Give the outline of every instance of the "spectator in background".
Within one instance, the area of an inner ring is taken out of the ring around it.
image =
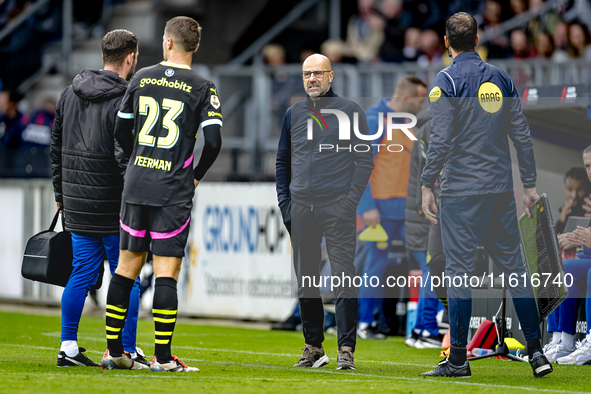
[[[413,141],[401,132],[392,134],[393,139],[388,141],[386,132],[380,140],[381,149],[374,150],[374,169],[359,204],[358,213],[362,215],[366,227],[375,227],[380,224],[388,235],[388,244],[395,238],[406,242],[405,227],[405,210],[410,167],[410,157]],[[426,93],[426,83],[415,76],[405,75],[398,82],[392,97],[384,97],[366,110],[368,126],[371,134],[376,134],[379,129],[386,130],[385,126],[387,113],[392,112],[418,113],[424,105]],[[383,295],[383,288],[359,287],[359,324],[356,335],[363,339],[367,338],[384,339],[383,335],[377,331],[375,315],[380,315]],[[368,277],[377,276],[382,282],[388,263],[388,248],[381,248],[378,242],[367,242],[367,257],[364,273]],[[426,259],[425,252],[411,251],[413,258],[418,261]],[[389,145],[404,146],[402,152],[397,148],[390,151]],[[405,123],[405,118],[396,118],[394,122]],[[437,336],[437,324],[432,334]],[[436,307],[432,317],[435,323]],[[421,267],[426,266],[426,264],[418,263]]]
[[[536,50],[539,57],[546,59],[552,59],[554,54],[554,43],[552,37],[549,33],[544,31],[539,33],[536,40]]]
[[[547,31],[551,34],[554,34],[557,25],[562,22],[560,17],[557,12],[551,9],[539,16],[530,20],[528,28],[530,36],[535,39],[540,32]],[[530,11],[535,12],[542,6],[545,1],[543,0],[530,0]]]
[[[358,0],[358,14],[354,15],[350,18],[348,23],[346,45],[348,54],[354,57],[360,62],[371,62],[376,60],[379,49],[384,41],[384,31],[385,23],[381,16],[377,14],[374,0]],[[301,61],[307,57],[306,55]]]
[[[19,112],[18,105],[23,96],[13,91],[4,91],[0,93],[0,145],[6,148],[13,149],[18,149],[21,145],[21,141],[22,133],[25,129],[28,122],[28,116]]]
[[[298,75],[290,74],[278,67],[286,64],[286,55],[284,47],[276,43],[271,43],[264,46],[262,50],[263,58],[265,64],[272,67],[270,72],[271,86],[271,98],[270,102],[271,110],[271,122],[274,128],[280,128],[283,120],[283,115],[287,109],[291,106],[291,101],[292,97],[299,94],[301,90],[301,77]]]
[[[417,60],[419,67],[425,67],[441,65],[442,56],[443,54],[441,41],[438,34],[433,30],[428,30],[422,31],[418,39],[419,55]]]
[[[556,25],[553,36],[554,46],[555,48],[552,60],[556,62],[567,62],[570,58],[567,51],[568,45],[568,40],[567,36],[568,26],[564,22],[560,22],[560,23]]]
[[[418,51],[419,37],[421,32],[419,28],[411,27],[406,30],[404,38],[404,43],[403,54],[405,61],[411,62],[412,61],[416,61],[418,56]]]
[[[591,268],[591,230],[579,226],[575,231],[558,235],[558,243],[562,250],[572,250],[579,246],[583,247],[582,253],[578,253],[575,258],[563,260],[564,274],[571,274],[573,279],[572,286],[569,287],[568,296],[547,318],[547,331],[552,334],[552,339],[544,348],[544,353],[550,362],[555,362],[559,359],[566,357],[558,363],[562,363],[568,359],[569,355],[576,354],[577,348],[575,341],[577,313],[579,305],[587,291],[587,283],[588,273]],[[591,177],[591,145],[583,151],[583,160],[587,182]],[[578,191],[573,190],[569,199],[576,199],[583,193],[582,189]],[[576,178],[581,177],[580,169],[571,169],[567,174],[569,178],[570,171],[576,170]],[[569,211],[566,201],[561,214],[561,221],[565,211]],[[589,333],[591,327],[587,327],[585,334]],[[567,178],[565,178],[565,189],[567,186]],[[570,182],[574,188],[577,183]],[[567,189],[567,202],[569,198],[569,193]]]
[[[15,92],[3,91],[0,94],[0,176],[5,177],[14,177],[26,173],[23,171],[21,160],[19,160],[22,141],[22,134],[25,129],[28,122],[28,116],[19,112],[18,105],[23,96]]]
[[[527,0],[510,0],[510,7],[514,17],[526,11],[528,7]]]
[[[573,22],[568,26],[567,35],[568,51],[570,56],[577,58],[582,58],[586,60],[591,61],[591,40],[588,28],[580,22]]]
[[[57,102],[54,98],[47,97],[43,102],[42,108],[35,112],[31,117],[29,123],[22,134],[22,139],[24,143],[36,144],[45,147],[49,147],[51,143],[51,135],[53,127],[55,113],[55,109]]]
[[[502,23],[502,17],[503,11],[502,4],[496,0],[487,0],[485,4],[485,8],[483,16],[484,20],[482,26],[485,31],[495,28]],[[489,58],[507,58],[509,47],[509,38],[505,33],[491,40],[487,45]]]
[[[565,174],[564,183],[566,198],[563,206],[559,209],[560,217],[555,226],[557,235],[558,234],[562,233],[570,216],[584,216],[591,217],[591,213],[587,213],[583,206],[586,205],[584,200],[591,192],[591,183],[587,175],[585,168],[581,167],[573,167]]]
[[[344,54],[344,43],[340,40],[330,39],[321,44],[321,54],[325,56],[330,60],[332,64],[337,64],[343,62]]]
[[[271,66],[275,66],[282,65],[286,63],[286,59],[285,50],[280,44],[271,43],[264,46],[262,50],[263,57],[264,63]]]
[[[513,53],[512,58],[515,59],[526,59],[535,57],[537,55],[536,51],[532,47],[532,45],[525,31],[524,30],[516,29],[511,32],[510,41],[511,39],[511,49]]]
[[[405,32],[412,25],[412,15],[408,11],[404,9],[402,0],[382,0],[380,4],[380,10],[385,22],[384,30],[385,40],[380,48],[379,52],[381,60],[385,62],[403,62],[405,59],[402,50],[405,44],[404,40]]]

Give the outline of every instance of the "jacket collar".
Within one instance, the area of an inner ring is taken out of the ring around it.
[[[320,103],[325,103],[330,101],[332,100],[329,100],[340,96],[333,92],[332,87],[325,93],[327,94],[324,95],[319,97],[320,100],[313,100],[312,99],[308,94],[306,100],[307,105],[312,106],[314,106],[315,102],[316,101]]]
[[[473,60],[478,60],[482,61],[482,60],[479,55],[476,51],[467,51],[459,54],[454,58],[453,63],[454,65],[458,62]]]

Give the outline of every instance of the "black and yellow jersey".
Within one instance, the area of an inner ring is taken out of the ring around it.
[[[188,66],[165,62],[139,70],[130,82],[117,117],[134,120],[134,145],[125,176],[123,198],[126,203],[155,206],[169,205],[185,202],[192,199],[194,194],[193,171],[193,151],[199,127],[203,127],[216,124],[222,126],[221,104],[215,86],[211,81],[192,71]]]

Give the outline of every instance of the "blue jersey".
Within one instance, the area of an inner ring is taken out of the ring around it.
[[[451,197],[513,192],[511,161],[508,138],[513,142],[517,154],[521,178],[524,188],[534,187],[536,180],[535,162],[528,124],[522,111],[518,93],[511,78],[503,71],[492,65],[483,62],[475,51],[467,51],[456,56],[452,65],[438,73],[434,86],[429,95],[432,131],[425,167],[421,178],[423,185],[432,188],[443,168],[440,197]]]

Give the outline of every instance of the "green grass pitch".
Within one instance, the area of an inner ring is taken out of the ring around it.
[[[384,340],[358,340],[355,356],[357,371],[336,371],[336,336],[327,336],[324,346],[331,361],[326,367],[312,370],[291,368],[300,356],[303,340],[301,333],[268,331],[258,329],[195,324],[187,320],[177,323],[173,343],[173,352],[188,364],[202,369],[200,373],[153,373],[149,371],[113,371],[84,367],[57,368],[56,363],[59,346],[60,317],[55,313],[33,314],[1,312],[0,313],[0,393],[152,393],[196,393],[203,392],[226,393],[285,393],[308,392],[313,393],[394,392],[447,392],[460,393],[467,392],[492,393],[507,392],[578,393],[591,391],[591,366],[554,366],[555,372],[542,379],[534,379],[529,364],[498,360],[484,360],[471,363],[473,379],[442,379],[424,378],[417,375],[432,368],[439,360],[439,351],[410,349],[404,345],[403,338],[395,337]],[[83,317],[80,326],[78,345],[87,348],[87,356],[99,363],[106,346],[103,318]],[[138,344],[147,355],[153,352],[153,323],[149,320],[140,320],[138,331]]]

